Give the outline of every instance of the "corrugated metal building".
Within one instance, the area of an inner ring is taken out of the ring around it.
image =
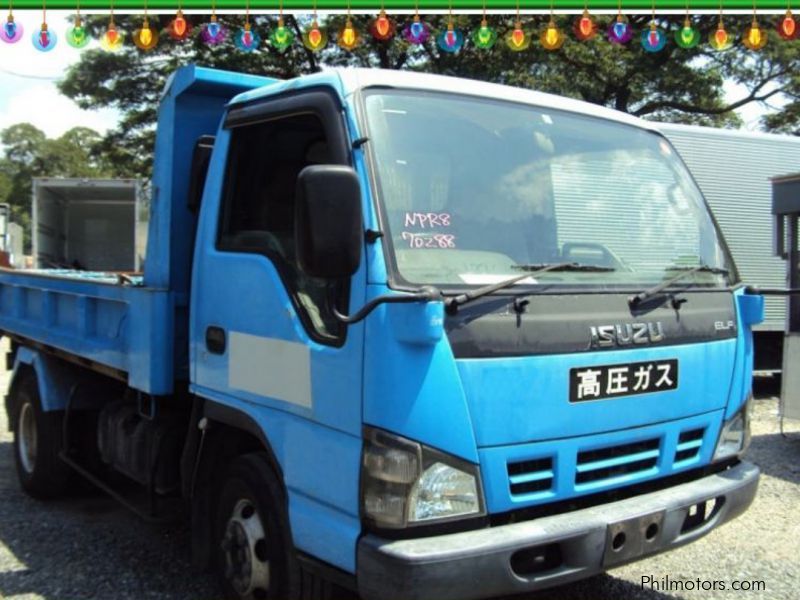
[[[785,287],[785,265],[783,260],[773,255],[773,251],[770,178],[784,174],[800,172],[800,137],[670,124],[663,124],[659,127],[675,146],[692,172],[722,229],[742,278],[746,283],[766,287]],[[777,351],[779,357],[785,314],[785,299],[770,296],[766,301],[766,320],[759,328],[757,343],[757,367],[780,369],[780,364],[772,355]]]

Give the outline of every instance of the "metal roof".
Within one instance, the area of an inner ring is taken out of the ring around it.
[[[33,178],[33,197],[45,193],[66,202],[78,201],[133,202],[140,191],[141,181],[136,179],[98,179],[76,178]]]
[[[797,142],[800,138],[794,135],[781,133],[771,133],[760,131],[754,131],[743,129],[721,128],[706,126],[664,122],[650,121],[653,126],[661,130],[668,128],[673,131],[678,132],[682,132],[688,135],[694,133],[704,136],[713,136],[722,138],[749,139],[755,141],[792,141]]]

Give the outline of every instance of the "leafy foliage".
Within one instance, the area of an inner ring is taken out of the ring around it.
[[[4,156],[0,161],[0,202],[10,204],[13,221],[23,226],[26,233],[26,252],[29,245],[30,219],[30,207],[33,177],[103,177],[111,174],[106,160],[98,150],[102,137],[93,130],[81,126],[71,129],[58,138],[50,139],[39,129],[28,123],[20,123],[7,128],[0,132],[0,141],[4,148]]]

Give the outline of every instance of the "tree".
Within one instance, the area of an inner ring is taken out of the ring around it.
[[[364,43],[352,53],[335,46],[336,31],[344,24],[344,16],[330,17],[325,24],[331,39],[327,48],[316,55],[297,42],[283,55],[263,41],[260,51],[249,53],[235,51],[230,44],[212,48],[202,43],[197,35],[181,44],[168,39],[147,54],[130,45],[116,55],[97,50],[82,53],[81,61],[72,67],[60,85],[61,91],[84,108],[113,107],[123,112],[120,126],[105,137],[102,147],[115,171],[128,176],[149,176],[158,97],[169,73],[187,62],[237,71],[286,78],[319,70],[323,64],[417,70],[493,81],[574,97],[647,118],[730,127],[741,125],[734,110],[751,102],[766,102],[788,89],[797,89],[798,106],[788,108],[800,115],[800,78],[793,75],[798,69],[798,51],[795,44],[782,41],[771,31],[769,45],[760,52],[751,52],[739,44],[724,52],[713,51],[705,42],[717,27],[716,16],[693,17],[693,24],[700,30],[703,43],[691,50],[678,48],[673,35],[684,24],[681,17],[660,18],[657,23],[667,31],[669,43],[663,51],[652,54],[643,51],[637,36],[649,26],[650,16],[636,15],[629,18],[637,35],[626,48],[610,44],[603,34],[612,17],[598,18],[600,34],[589,42],[576,41],[570,30],[563,48],[553,53],[543,49],[536,39],[526,52],[512,53],[503,42],[503,35],[514,26],[511,17],[492,17],[500,37],[494,49],[485,52],[471,44],[471,34],[481,23],[477,16],[457,16],[455,25],[464,32],[467,42],[460,53],[453,55],[439,50],[433,37],[422,47],[413,47],[398,37],[389,44],[374,40],[367,32],[370,16],[353,16],[353,22],[364,35]],[[253,27],[266,38],[276,24],[274,17],[253,17]],[[745,91],[733,102],[728,102],[722,86],[726,81],[737,82]],[[725,22],[730,33],[739,33],[750,24],[750,17],[730,18]],[[286,16],[286,23],[298,39],[309,20]],[[140,18],[126,17],[117,20],[120,29],[131,31],[139,26]],[[425,17],[437,32],[447,28],[447,17]],[[232,31],[242,27],[242,19],[226,16],[219,20]],[[547,20],[538,19],[535,24],[526,21],[526,28],[537,38]],[[106,28],[104,19],[94,18],[88,23],[97,36]],[[571,29],[572,17],[556,19],[561,29]],[[766,127],[777,126],[768,118]],[[196,25],[208,19],[198,17]]]
[[[8,127],[0,132],[0,141],[4,149],[4,156],[0,160],[0,202],[10,203],[12,220],[23,226],[26,233],[25,245],[28,252],[30,237],[30,209],[33,177],[106,177],[111,173],[97,149],[103,138],[96,131],[83,127],[72,128],[57,139],[50,139],[39,129],[27,122]]]
[[[800,75],[793,73],[789,79],[789,83],[782,88],[782,93],[789,101],[778,111],[764,116],[763,123],[765,128],[771,131],[796,135],[800,135]]]

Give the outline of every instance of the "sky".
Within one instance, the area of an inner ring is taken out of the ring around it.
[[[51,52],[41,52],[35,49],[30,41],[31,30],[41,17],[39,12],[15,11],[15,19],[25,26],[24,37],[14,45],[0,43],[0,130],[10,125],[21,122],[30,122],[42,130],[50,137],[56,137],[75,126],[82,125],[103,132],[115,126],[118,118],[117,112],[112,110],[83,111],[75,103],[58,92],[55,83],[64,73],[69,66],[78,61],[81,51],[68,45],[63,38],[68,11],[48,11],[48,23],[60,38]]]
[[[55,84],[69,66],[77,62],[81,51],[70,47],[62,37],[66,27],[66,18],[71,15],[71,11],[48,11],[48,22],[60,38],[51,52],[37,51],[30,42],[30,36],[41,15],[38,11],[15,11],[16,20],[26,27],[24,36],[16,45],[0,44],[0,130],[10,125],[21,122],[30,122],[42,130],[50,137],[59,136],[72,127],[80,125],[104,132],[115,126],[119,115],[116,111],[108,109],[89,111],[82,110],[72,101],[59,93]],[[750,103],[738,111],[748,129],[757,130],[760,116],[764,113],[765,107]],[[746,90],[729,84],[724,87],[730,100],[735,100],[746,94]]]

